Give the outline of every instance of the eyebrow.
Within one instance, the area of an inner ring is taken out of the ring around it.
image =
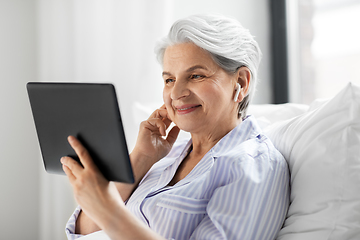
[[[209,70],[207,68],[201,65],[196,65],[192,67],[191,67],[185,71],[187,72],[191,72],[197,69]]]
[[[209,70],[207,68],[201,65],[196,65],[194,66],[193,66],[187,69],[186,72],[191,72],[197,69]],[[164,71],[162,74],[162,76],[168,75],[166,76],[170,76],[173,75],[168,72]]]

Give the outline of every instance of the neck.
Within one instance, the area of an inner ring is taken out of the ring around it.
[[[232,130],[239,124],[243,121],[241,119],[237,119],[233,124],[225,125],[221,125],[225,127],[223,127],[215,126],[207,132],[205,134],[204,132],[198,133],[191,133],[192,141],[192,150],[191,155],[193,156],[197,156],[202,158],[210,149],[228,133]]]

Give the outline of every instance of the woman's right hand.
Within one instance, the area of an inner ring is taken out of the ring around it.
[[[172,121],[169,119],[165,104],[158,109],[153,112],[147,120],[141,123],[137,140],[135,147],[132,153],[146,160],[152,166],[156,162],[166,156],[170,151],[173,145],[176,140],[180,130],[177,126],[174,126],[166,137],[166,131]]]
[[[141,123],[136,144],[130,155],[131,163],[135,180],[133,184],[115,183],[116,186],[123,200],[128,199],[146,173],[147,173],[154,163],[166,156],[171,149],[179,133],[180,129],[176,126],[171,129],[166,138],[166,130],[170,125],[172,121],[169,118],[164,104],[163,106],[153,112],[147,120]]]

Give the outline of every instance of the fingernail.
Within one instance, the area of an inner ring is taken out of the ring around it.
[[[63,164],[65,160],[63,156],[60,160],[61,163]]]

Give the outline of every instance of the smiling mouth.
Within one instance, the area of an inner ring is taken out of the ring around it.
[[[198,107],[201,105],[197,105],[195,106],[184,108],[178,108],[177,110],[183,111],[194,108]]]
[[[201,105],[195,105],[191,106],[183,106],[183,107],[181,106],[180,108],[176,108],[178,114],[187,114],[194,111],[199,107],[201,107]]]

